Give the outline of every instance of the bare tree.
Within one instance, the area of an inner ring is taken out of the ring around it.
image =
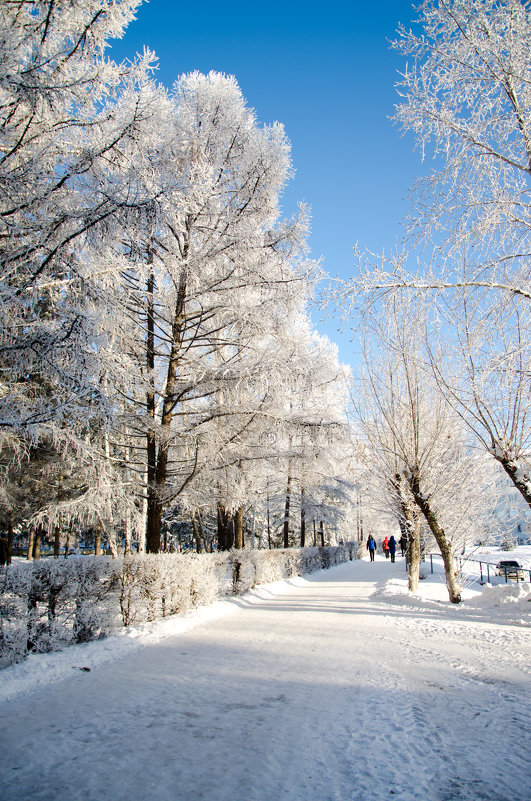
[[[529,420],[531,393],[531,257],[531,214],[530,191],[531,167],[531,18],[529,4],[514,0],[427,0],[419,7],[419,29],[401,27],[393,46],[409,59],[397,88],[401,97],[395,119],[404,129],[414,134],[423,156],[431,150],[438,166],[415,184],[413,209],[407,223],[410,237],[407,248],[378,263],[373,256],[358,252],[359,275],[345,286],[337,285],[333,295],[350,308],[374,309],[391,294],[402,293],[406,303],[411,289],[422,295],[432,320],[428,335],[434,373],[449,403],[467,424],[477,440],[502,466],[527,503],[531,503],[531,438]]]
[[[360,393],[356,405],[358,421],[367,444],[366,461],[376,470],[398,513],[398,519],[407,529],[413,543],[410,589],[415,590],[418,579],[418,516],[412,509],[415,505],[430,530],[443,558],[450,601],[456,603],[460,601],[460,592],[454,566],[454,552],[465,544],[471,533],[471,521],[478,516],[478,504],[484,504],[485,498],[479,487],[478,473],[485,469],[483,463],[468,447],[466,431],[459,417],[455,415],[440,392],[423,355],[422,329],[425,324],[414,304],[407,307],[391,300],[385,317],[378,315],[367,330],[364,354],[364,374],[360,380]]]

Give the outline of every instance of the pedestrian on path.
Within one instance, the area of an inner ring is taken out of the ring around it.
[[[370,534],[367,540],[367,549],[369,552],[370,557],[370,561],[373,562],[375,557],[376,545],[376,541]]]
[[[389,539],[386,535],[382,543],[382,547],[385,555],[385,558],[388,559],[389,557]]]
[[[396,547],[397,545],[396,541],[393,535],[389,538],[388,548],[389,546],[389,551],[391,559],[391,562],[395,562]]]
[[[401,556],[404,556],[407,550],[408,544],[408,540],[407,536],[403,533],[400,538],[399,540],[399,544],[401,549]]]

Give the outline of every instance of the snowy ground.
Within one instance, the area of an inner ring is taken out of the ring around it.
[[[531,587],[527,584],[465,589],[465,602],[457,607],[449,605],[441,575],[427,573],[418,598],[407,593],[403,560],[393,564],[378,556],[376,562],[356,561],[304,578],[269,586],[239,599],[60,653],[35,656],[0,673],[2,775],[0,781],[2,801],[324,801],[494,801],[528,801],[531,797],[530,766]]]
[[[513,560],[517,560],[522,567],[526,569],[531,568],[531,546],[518,546],[508,551],[492,546],[475,546],[467,549],[466,555],[467,559],[488,562],[495,564],[500,560],[506,559]]]

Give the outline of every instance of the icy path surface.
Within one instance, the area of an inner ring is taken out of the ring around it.
[[[449,605],[426,609],[395,605],[371,594],[395,573],[403,577],[403,563],[357,561],[334,568],[253,602],[242,600],[237,611],[87,671],[72,670],[69,677],[4,703],[0,709],[2,749],[1,801],[289,801],[524,801],[530,800],[530,629],[455,615]]]

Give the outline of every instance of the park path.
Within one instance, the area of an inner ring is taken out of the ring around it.
[[[337,801],[480,801],[529,801],[530,642],[511,635],[511,627],[458,618],[447,607],[423,609],[392,605],[374,593],[392,575],[404,576],[404,565],[379,559],[373,564],[361,559],[296,582],[280,594],[239,601],[237,611],[87,672],[72,671],[72,676],[1,705],[1,801]]]

